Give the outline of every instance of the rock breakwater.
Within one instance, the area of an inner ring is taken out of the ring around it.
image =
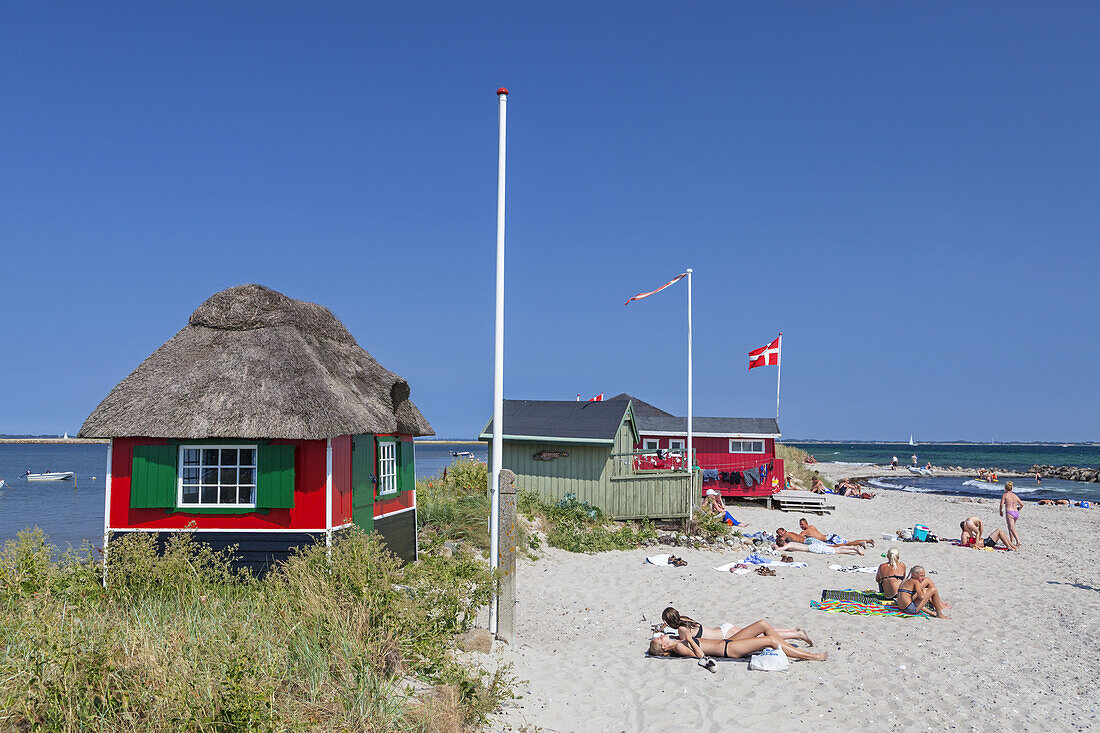
[[[1038,473],[1044,478],[1049,477],[1082,482],[1100,483],[1100,469],[1075,467],[1071,466],[1057,466],[1034,464],[1027,473]]]

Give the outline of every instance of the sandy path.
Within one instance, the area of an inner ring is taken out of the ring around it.
[[[514,730],[530,724],[552,731],[694,730],[713,731],[786,723],[811,724],[817,730],[994,730],[1083,730],[1100,724],[1097,651],[1100,647],[1099,511],[1028,505],[1018,525],[1025,548],[1018,553],[969,550],[942,544],[897,543],[905,563],[925,565],[952,608],[953,621],[848,616],[811,610],[808,603],[824,588],[871,588],[874,576],[831,571],[829,563],[877,565],[890,542],[879,541],[866,558],[799,554],[808,569],[779,568],[775,577],[718,573],[710,568],[741,559],[743,554],[677,550],[690,564],[683,569],[643,565],[643,558],[659,549],[579,556],[550,549],[538,562],[523,561],[519,570],[519,640],[515,649],[501,648],[499,656],[515,665],[522,697],[496,720],[497,729]],[[715,675],[686,660],[643,659],[651,623],[668,604],[707,623],[748,623],[764,616],[777,625],[805,626],[830,659],[824,663],[793,662],[790,673],[749,672],[744,661],[721,662]],[[969,513],[981,517],[989,529],[1003,525],[994,503],[954,504],[947,497],[883,491],[872,501],[836,497],[837,511],[810,522],[850,538],[872,537],[921,522],[948,536]],[[754,529],[796,525],[798,516],[751,506],[736,510]]]

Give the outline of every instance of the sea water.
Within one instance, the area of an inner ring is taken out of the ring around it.
[[[0,489],[0,541],[11,539],[21,530],[37,526],[47,533],[51,542],[63,550],[69,546],[78,548],[85,540],[97,546],[102,544],[104,511],[107,444],[22,444],[0,444],[0,477],[5,483]],[[476,459],[486,461],[487,449],[485,444],[418,444],[415,450],[416,477],[421,478],[440,473],[455,460],[452,451],[473,453]],[[29,482],[20,476],[28,470],[35,473],[50,471],[75,471],[74,480]]]

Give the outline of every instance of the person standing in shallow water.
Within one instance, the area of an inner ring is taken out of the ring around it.
[[[1013,492],[1014,485],[1012,481],[1008,481],[1005,485],[999,508],[999,514],[1006,518],[1006,522],[1009,536],[1016,548],[1018,549],[1020,545],[1019,539],[1016,530],[1016,521],[1019,516],[1019,512],[1022,507],[1022,502],[1017,495]]]

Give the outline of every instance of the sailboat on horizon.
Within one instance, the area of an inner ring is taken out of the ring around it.
[[[908,444],[911,446],[916,446],[917,444],[914,439],[913,433],[912,435],[911,433]]]

